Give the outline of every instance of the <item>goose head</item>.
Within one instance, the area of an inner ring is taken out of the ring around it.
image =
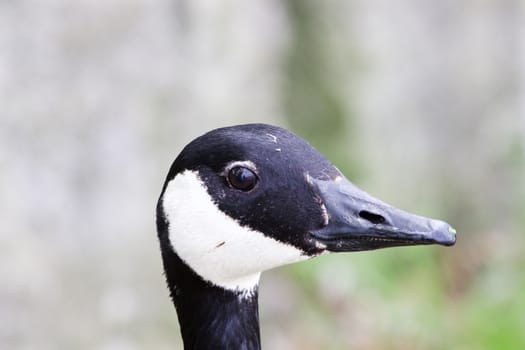
[[[168,282],[174,293],[181,282],[168,271],[173,263],[181,264],[206,286],[212,286],[244,295],[256,289],[261,272],[279,266],[334,252],[360,251],[399,246],[438,244],[447,246],[455,244],[455,231],[445,222],[411,214],[384,203],[355,186],[329,161],[304,140],[285,129],[263,124],[248,124],[213,130],[195,139],[184,148],[170,168],[157,207],[157,224]]]

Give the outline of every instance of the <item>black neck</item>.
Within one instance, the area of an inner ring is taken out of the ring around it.
[[[185,350],[194,349],[238,349],[253,350],[260,349],[260,342],[258,308],[258,292],[256,288],[250,295],[245,295],[214,286],[202,279],[192,270],[172,251],[166,234],[162,234],[159,229],[159,236],[162,252],[163,262],[169,289],[176,308]]]

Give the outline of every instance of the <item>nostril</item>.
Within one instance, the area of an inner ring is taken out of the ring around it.
[[[374,224],[380,224],[385,222],[386,220],[383,216],[364,210],[363,210],[359,212],[359,216],[364,219]]]

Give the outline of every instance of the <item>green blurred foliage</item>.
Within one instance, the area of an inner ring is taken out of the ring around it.
[[[525,349],[525,287],[523,235],[525,228],[525,156],[523,139],[517,133],[515,137],[498,141],[506,143],[502,152],[486,158],[482,169],[464,172],[454,171],[454,166],[447,167],[447,152],[454,152],[453,146],[440,152],[443,162],[440,172],[424,180],[436,190],[437,198],[428,198],[424,206],[431,209],[458,227],[458,243],[454,248],[428,247],[407,248],[324,257],[306,263],[285,267],[284,272],[300,286],[300,319],[307,319],[301,324],[315,342],[310,348],[339,349],[346,348],[375,349]],[[367,167],[366,152],[359,152],[359,127],[351,105],[338,93],[337,74],[337,59],[327,43],[326,30],[330,25],[329,5],[317,2],[289,0],[287,4],[293,35],[293,47],[288,59],[285,97],[288,120],[291,128],[307,139],[338,166],[351,179],[358,182]],[[469,142],[471,130],[467,127],[463,132],[455,131],[456,145]],[[346,56],[346,70],[358,64],[351,54]],[[375,332],[364,335],[365,341],[359,341],[359,330]],[[458,163],[460,167],[469,167],[467,158]]]
[[[307,140],[341,167],[342,171],[354,178],[359,176],[359,166],[355,166],[358,161],[357,152],[352,151],[357,143],[356,135],[351,133],[353,121],[352,115],[345,104],[340,94],[340,87],[335,83],[338,78],[338,61],[343,60],[351,67],[354,60],[353,53],[342,50],[336,50],[342,57],[336,57],[334,51],[326,50],[326,46],[331,44],[326,42],[326,32],[332,29],[329,16],[319,16],[319,11],[327,11],[325,4],[311,1],[292,1],[286,3],[291,22],[293,38],[285,70],[286,75],[284,94],[284,104],[287,120],[291,128]],[[354,164],[351,168],[346,164]]]

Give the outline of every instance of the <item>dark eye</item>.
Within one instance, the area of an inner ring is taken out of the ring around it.
[[[247,168],[239,166],[236,166],[229,170],[228,175],[228,180],[231,186],[239,190],[248,191],[254,188],[258,181],[257,175],[251,170]]]

